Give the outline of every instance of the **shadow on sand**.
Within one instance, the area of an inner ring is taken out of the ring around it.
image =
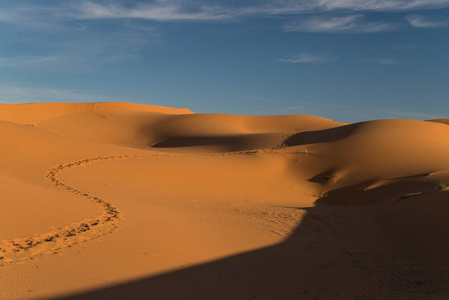
[[[372,226],[379,223],[374,205],[366,205],[354,207],[345,207],[326,204],[321,204],[308,209],[305,216],[289,238],[280,244],[236,255],[215,261],[163,274],[75,295],[65,296],[65,300],[84,299],[424,299],[429,299],[440,294],[440,284],[433,280],[428,272],[405,252],[399,251],[394,247],[379,247],[392,242],[386,241],[384,235],[386,228]]]
[[[195,136],[190,136],[170,137],[152,144],[151,146],[155,148],[174,148],[200,146],[226,146],[234,150],[250,148],[255,149],[273,146],[277,143],[281,143],[286,147],[329,142],[335,141],[350,136],[353,131],[356,130],[359,124],[351,124],[333,128],[313,131],[307,131],[296,133],[284,140],[282,133],[250,133],[229,135]]]

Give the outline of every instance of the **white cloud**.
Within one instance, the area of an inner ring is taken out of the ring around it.
[[[225,9],[218,9],[215,7],[201,6],[188,9],[186,1],[162,1],[160,0],[150,4],[140,3],[133,7],[125,7],[115,3],[103,4],[99,4],[87,1],[82,3],[76,7],[77,11],[72,15],[75,17],[81,19],[115,18],[134,18],[161,21],[182,21],[215,20],[227,19],[233,17],[227,13]]]
[[[316,0],[315,3],[320,7],[326,10],[346,9],[358,11],[364,10],[383,11],[403,11],[417,9],[429,9],[436,8],[445,7],[449,6],[449,0]]]
[[[329,62],[335,60],[335,57],[329,56],[316,55],[308,53],[299,53],[292,58],[284,59],[278,59],[279,62],[290,63],[316,63]]]
[[[405,18],[409,23],[411,25],[414,27],[423,28],[433,28],[449,26],[449,21],[435,20],[429,20],[429,19],[419,15],[411,14],[405,17]]]
[[[370,33],[387,31],[391,31],[397,28],[397,26],[393,24],[376,22],[364,22],[364,15],[360,14],[355,15],[326,17],[322,16],[314,17],[309,17],[289,22],[284,25],[284,30],[290,32],[290,31],[307,32],[321,32],[344,33]]]
[[[90,73],[106,65],[122,63],[132,61],[140,58],[143,49],[151,44],[158,43],[160,39],[158,31],[133,30],[125,28],[120,28],[120,30],[104,35],[103,33],[92,30],[74,30],[68,35],[58,39],[51,39],[52,35],[47,36],[44,46],[46,54],[27,55],[0,56],[0,67],[26,69],[44,69],[48,71],[52,71],[68,73]],[[27,43],[40,43],[39,37],[30,36]]]
[[[106,64],[116,63],[128,59],[132,59],[132,56],[127,57],[126,55],[116,54],[112,54],[97,55],[97,53],[85,53],[75,54],[71,55],[61,55],[39,56],[26,56],[4,57],[0,57],[0,67],[23,69],[45,69],[49,71],[68,73],[88,73]]]
[[[0,23],[8,23],[34,31],[53,32],[57,32],[68,29],[56,21],[61,17],[57,16],[64,10],[61,7],[53,6],[27,5],[29,6],[17,6],[9,8],[2,8],[0,15]]]
[[[76,27],[77,30],[82,31],[89,29],[88,28],[88,26],[84,24],[83,24],[78,27]]]
[[[449,0],[299,0],[247,0],[236,5],[227,5],[228,1],[217,1],[215,5],[211,5],[211,0],[156,0],[149,3],[142,1],[135,4],[128,4],[124,1],[98,0],[84,1],[62,1],[52,6],[35,5],[21,6],[15,6],[3,9],[0,13],[0,22],[7,22],[22,26],[26,26],[34,30],[64,30],[66,21],[97,19],[136,19],[166,22],[212,21],[227,22],[250,17],[260,17],[278,15],[285,15],[292,16],[296,15],[313,14],[318,16],[292,22],[285,25],[287,31],[333,32],[376,32],[392,30],[397,26],[379,22],[365,22],[360,12],[367,11],[409,11],[419,9],[429,9],[449,6]],[[356,13],[358,14],[335,17],[322,16],[333,12],[338,13]],[[129,23],[129,27],[147,27]],[[82,30],[86,29],[86,25],[82,25],[77,29]],[[419,20],[411,21],[419,24]]]
[[[35,88],[19,86],[9,85],[4,83],[0,83],[0,103],[19,103],[42,102],[97,102],[118,101],[115,99],[99,95],[84,93],[80,93],[68,90]]]
[[[394,44],[391,46],[392,50],[396,50],[409,49],[416,49],[421,47],[418,44],[410,43],[407,44],[401,43],[397,44]]]
[[[63,62],[67,62],[71,61],[75,59],[75,57],[67,56],[60,56],[54,55],[56,56],[31,56],[9,57],[0,57],[0,66],[6,67],[21,68],[38,68],[51,66]]]
[[[263,1],[251,0],[243,2],[238,6],[228,6],[221,4],[210,5],[210,1],[204,0],[191,1],[187,0],[157,0],[151,3],[139,3],[133,6],[125,6],[116,1],[102,2],[84,1],[72,6],[75,10],[68,13],[76,18],[85,19],[112,18],[136,18],[160,21],[216,21],[229,20],[249,16],[280,15],[329,12],[336,11],[406,11],[418,9],[429,9],[449,6],[449,0],[305,0],[301,1],[295,0],[271,0]]]
[[[356,62],[361,63],[371,63],[383,65],[396,65],[401,63],[401,61],[391,59],[381,58],[377,58],[373,59],[365,59],[359,60]]]
[[[381,58],[380,58],[376,60],[377,62],[378,63],[382,65],[395,65],[400,63],[400,61],[396,60]]]

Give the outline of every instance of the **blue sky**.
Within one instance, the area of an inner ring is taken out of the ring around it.
[[[449,0],[295,0],[206,1],[202,0],[114,1],[50,0],[34,1],[0,0],[0,103],[122,101],[176,107],[186,107],[198,113],[273,114],[311,114],[348,122],[382,118],[400,118],[429,119],[449,116]]]

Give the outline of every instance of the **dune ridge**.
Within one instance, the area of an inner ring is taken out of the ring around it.
[[[192,113],[190,110],[182,108],[171,108],[159,106],[138,104],[121,102],[98,102],[94,103],[40,103],[18,104],[0,104],[0,120],[13,122],[20,124],[34,124],[53,118],[66,115],[85,112],[98,112],[121,111],[144,111],[156,113],[171,114],[188,114]]]
[[[447,119],[423,121],[400,119],[377,120],[348,124],[312,116],[249,116],[193,113],[188,110],[119,103],[82,104],[41,103],[22,105],[0,105],[0,188],[8,193],[0,201],[15,217],[0,218],[0,298],[11,299],[60,298],[71,299],[122,299],[126,298],[191,299],[357,299],[443,299],[447,298],[449,277],[447,227],[449,218],[449,130]],[[47,219],[58,225],[50,231],[45,229]],[[32,202],[35,213],[27,208]],[[21,236],[10,238],[15,231]]]

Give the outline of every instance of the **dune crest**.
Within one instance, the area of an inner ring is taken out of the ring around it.
[[[0,120],[13,122],[20,124],[36,124],[49,119],[66,115],[84,112],[109,112],[118,111],[122,112],[129,111],[141,111],[168,114],[192,114],[190,110],[182,108],[173,108],[158,106],[119,102],[99,102],[97,103],[41,103],[19,104],[0,104]]]

